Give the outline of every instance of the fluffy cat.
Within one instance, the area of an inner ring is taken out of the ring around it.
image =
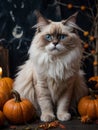
[[[28,98],[41,113],[40,117],[41,121],[45,121],[46,122],[54,120],[56,115],[58,120],[65,121],[69,120],[71,118],[71,114],[69,113],[69,109],[70,107],[74,107],[82,96],[87,95],[88,91],[88,90],[84,81],[83,72],[80,70],[82,54],[82,50],[81,41],[79,37],[74,30],[78,28],[75,23],[77,14],[72,15],[68,19],[57,22],[52,21],[45,18],[38,12],[36,13],[37,17],[37,23],[34,27],[36,28],[36,32],[29,50],[28,52],[29,54],[29,58],[25,63],[25,64],[21,66],[14,83],[14,89],[18,91],[23,98]],[[56,111],[56,114],[54,114],[54,107]]]

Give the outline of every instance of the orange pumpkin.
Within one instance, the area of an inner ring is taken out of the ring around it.
[[[98,95],[95,95],[90,89],[90,92],[91,94],[80,99],[78,106],[78,111],[81,116],[81,121],[84,122],[84,123],[94,119],[98,119]]]
[[[5,119],[5,117],[2,111],[0,111],[0,126],[4,125]]]
[[[0,91],[2,91],[6,93],[6,96],[7,94],[10,98],[12,87],[13,89],[13,80],[12,79],[8,77],[3,77],[5,78],[0,78]]]
[[[35,108],[34,108],[32,103],[27,99],[21,99],[19,93],[17,91],[13,90],[12,93],[14,97],[15,98],[13,98],[9,100],[4,104],[3,111],[5,116],[11,123],[18,124],[25,123],[29,121],[34,117],[35,113]]]
[[[0,110],[4,109],[3,108],[4,103],[8,100],[9,100],[9,96],[5,93],[7,92],[0,91]]]

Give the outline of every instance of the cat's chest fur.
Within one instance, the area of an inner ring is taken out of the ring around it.
[[[61,80],[59,79],[55,81],[54,79],[49,77],[47,80],[47,86],[48,88],[53,102],[56,103],[57,99],[61,96],[64,91],[66,91],[67,87],[67,81]],[[62,89],[61,90],[61,88],[62,88]]]
[[[38,75],[44,78],[45,77],[47,77],[47,79],[54,79],[55,81],[62,80],[60,81],[65,80],[71,77],[76,73],[77,73],[80,68],[80,61],[81,53],[79,49],[80,48],[75,48],[74,50],[70,52],[71,53],[67,55],[52,57],[54,56],[49,55],[46,53],[37,53],[35,57],[32,58],[33,60],[34,65],[36,69]]]
[[[40,50],[39,51],[33,43],[31,50],[33,47],[33,54],[29,55],[31,56],[30,59],[33,60],[33,65],[35,69],[37,77],[37,82],[43,84],[47,87],[48,87],[50,93],[52,98],[53,102],[57,102],[56,101],[62,94],[68,86],[71,86],[68,84],[71,78],[75,77],[79,71],[80,67],[81,56],[81,52],[79,47],[77,47],[70,51],[70,53],[67,53],[63,55],[55,55],[57,56],[50,55],[46,52],[44,52]],[[59,88],[61,87],[62,89]]]

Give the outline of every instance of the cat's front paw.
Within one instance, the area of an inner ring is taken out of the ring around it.
[[[55,115],[51,113],[43,113],[41,116],[41,121],[48,122],[53,121],[55,119]]]
[[[62,112],[58,114],[57,113],[57,118],[61,121],[67,121],[71,119],[71,114],[67,112]]]

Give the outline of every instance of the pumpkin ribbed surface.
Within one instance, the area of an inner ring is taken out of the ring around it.
[[[5,105],[5,102],[9,100],[9,96],[5,93],[7,92],[0,91],[0,110],[4,109],[3,108],[4,103]]]
[[[16,97],[20,95],[19,94],[15,92],[15,98],[11,99],[4,104],[3,110],[4,114],[9,121],[15,124],[19,124],[28,122],[29,121],[34,117],[35,111],[35,110],[32,103],[27,99],[20,99],[20,97]]]
[[[96,96],[97,99],[93,99],[93,101],[90,96],[85,96],[87,97],[83,97],[80,101],[78,105],[78,110],[81,116],[83,116],[87,115],[91,118],[98,118],[98,100],[98,96]]]
[[[12,79],[8,77],[3,77],[5,78],[0,78],[0,91],[1,91],[5,92],[10,98],[10,94],[13,87],[13,80]]]

